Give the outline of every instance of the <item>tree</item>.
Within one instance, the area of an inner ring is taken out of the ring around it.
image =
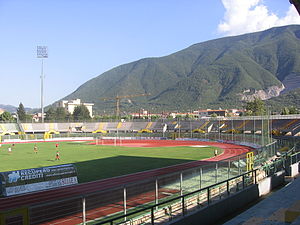
[[[0,115],[0,121],[9,122],[14,120],[14,119],[11,114],[12,113],[10,113],[6,111],[4,112]]]
[[[210,115],[212,118],[215,118],[219,116],[215,113],[214,113]]]
[[[65,108],[61,107],[57,107],[55,113],[55,119],[59,121],[63,121],[67,119],[67,114]]]
[[[151,116],[151,120],[155,120],[159,118],[159,116],[157,115],[151,115],[150,118]]]
[[[289,107],[289,114],[299,114],[299,110],[294,106],[290,106],[292,107]]]
[[[20,121],[25,121],[26,119],[26,112],[24,107],[22,103],[20,103],[18,108],[17,109],[17,114]]]
[[[55,119],[55,113],[56,115],[54,108],[50,107],[46,112],[45,120],[48,121],[54,121]]]
[[[284,107],[281,112],[281,115],[286,115],[290,114],[289,108],[288,107]]]
[[[299,112],[295,106],[290,106],[292,107],[284,107],[281,112],[281,115],[297,114],[299,113]]]
[[[74,120],[79,121],[80,121],[92,118],[90,116],[90,115],[89,111],[86,106],[82,105],[81,105],[74,107],[73,116]]]
[[[259,98],[255,98],[254,100],[247,103],[245,109],[246,107],[246,111],[245,115],[253,116],[264,115],[266,114],[266,110],[264,102]]]

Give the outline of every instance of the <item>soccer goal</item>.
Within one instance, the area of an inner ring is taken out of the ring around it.
[[[103,145],[103,141],[102,136],[97,136],[96,139],[96,145]]]
[[[101,136],[97,136],[99,137],[96,137],[96,145],[108,145],[121,146],[122,144],[122,139],[119,137],[105,137],[105,138]]]

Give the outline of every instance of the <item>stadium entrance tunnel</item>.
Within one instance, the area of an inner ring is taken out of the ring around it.
[[[107,131],[100,129],[96,130],[91,133],[107,133]]]
[[[204,133],[206,132],[200,129],[195,129],[191,132],[196,133]]]
[[[138,133],[152,133],[154,131],[147,129],[141,129],[143,130],[139,130]]]

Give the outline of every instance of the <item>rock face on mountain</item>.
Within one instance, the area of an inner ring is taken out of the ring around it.
[[[252,101],[256,98],[261,98],[259,99],[266,100],[275,97],[279,96],[282,91],[286,89],[285,88],[283,84],[280,86],[272,86],[267,88],[267,90],[254,90],[254,94],[253,92],[252,94],[250,89],[243,91],[243,93],[241,94],[237,94],[239,95],[241,100],[246,101]]]
[[[257,96],[266,99],[276,96],[283,92],[290,91],[300,87],[300,26],[295,25],[273,28],[265,31],[218,39],[196,44],[178,52],[164,57],[143,59],[116,67],[88,81],[71,94],[63,99],[71,99],[80,98],[84,101],[95,103],[96,108],[102,111],[114,108],[113,102],[107,102],[100,99],[118,96],[150,93],[152,95],[121,100],[121,104],[124,111],[134,111],[140,108],[144,108],[154,111],[178,109],[182,110],[211,107],[238,107],[244,104],[243,101],[252,99]]]

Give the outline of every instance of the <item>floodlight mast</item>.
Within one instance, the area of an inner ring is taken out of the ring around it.
[[[42,123],[44,123],[44,92],[43,88],[44,76],[44,58],[48,58],[48,47],[46,46],[37,46],[37,58],[41,58],[42,59],[41,70],[41,77],[40,75],[41,81],[41,113]]]

